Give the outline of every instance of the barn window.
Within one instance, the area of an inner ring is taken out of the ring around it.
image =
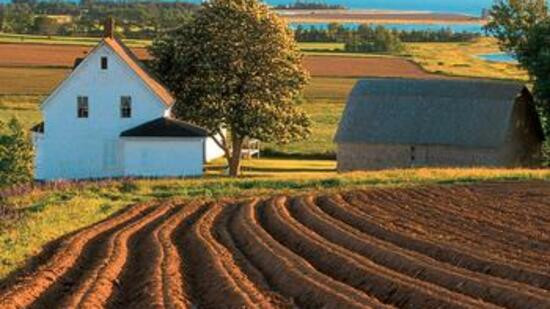
[[[101,69],[103,70],[107,70],[108,66],[108,58],[106,57],[101,57]]]
[[[123,96],[121,97],[120,108],[121,118],[131,118],[132,111],[131,106],[131,97],[129,96]]]
[[[86,96],[78,96],[77,99],[77,117],[80,118],[88,118],[89,116],[89,110],[88,97]]]

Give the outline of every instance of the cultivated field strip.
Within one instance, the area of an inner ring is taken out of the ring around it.
[[[297,307],[352,308],[440,308],[550,308],[550,277],[548,261],[548,227],[542,225],[549,219],[550,186],[546,183],[530,183],[526,190],[503,194],[509,184],[451,187],[431,187],[404,189],[380,189],[332,194],[314,194],[299,196],[279,196],[238,201],[164,201],[135,205],[101,222],[54,242],[37,265],[30,265],[0,285],[0,308],[196,308],[234,307],[239,308],[293,308]],[[506,260],[515,250],[523,250],[525,258]],[[487,243],[491,250],[481,250],[481,243]]]

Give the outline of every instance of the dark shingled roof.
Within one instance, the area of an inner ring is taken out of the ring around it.
[[[336,143],[406,144],[429,145],[427,144],[491,148],[500,146],[505,139],[516,98],[528,89],[520,83],[473,80],[420,80],[398,79],[368,79],[359,81],[351,92],[335,139]]]
[[[206,130],[197,126],[178,120],[162,117],[164,118],[159,118],[125,131],[121,133],[120,137],[207,137],[208,135]]]
[[[40,133],[44,133],[45,127],[45,126],[44,122],[42,122],[32,127],[31,130],[33,132]]]

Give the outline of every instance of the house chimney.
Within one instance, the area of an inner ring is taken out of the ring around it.
[[[104,28],[104,38],[114,38],[115,24],[114,20],[112,17],[108,17],[105,21]]]

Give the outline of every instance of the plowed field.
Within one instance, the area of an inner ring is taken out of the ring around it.
[[[312,76],[323,77],[396,77],[419,78],[444,78],[443,76],[426,73],[417,65],[405,59],[384,57],[354,57],[332,56],[310,56],[305,57],[305,67],[310,71]],[[93,48],[85,46],[61,45],[29,44],[0,44],[0,66],[5,67],[58,67],[69,68],[73,66],[76,58],[83,58]],[[132,48],[133,52],[141,59],[149,58],[146,48]]]
[[[546,182],[532,182],[446,187],[429,187],[406,189],[375,189],[345,193],[259,198],[241,202],[162,202],[136,205],[102,222],[56,241],[24,269],[4,282],[0,290],[0,308],[60,308],[93,307],[131,308],[230,307],[278,307],[353,308],[366,307],[445,308],[550,308],[550,185]]]

